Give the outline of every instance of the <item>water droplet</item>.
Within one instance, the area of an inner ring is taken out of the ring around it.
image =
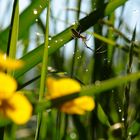
[[[113,125],[112,124],[111,129],[116,130],[114,129],[118,129],[122,127],[122,124],[121,123],[117,123]]]
[[[77,52],[78,54],[79,50],[78,48],[76,52]]]
[[[59,41],[55,40],[55,44],[56,43]]]
[[[41,34],[37,32],[36,31],[36,35],[39,36]]]
[[[107,61],[107,58],[104,58],[104,61]]]
[[[38,36],[42,36],[44,35],[38,32],[36,32],[36,35]]]
[[[73,25],[78,25],[79,24],[78,21],[76,21],[71,24]]]
[[[75,139],[76,138],[76,134],[74,132],[70,133],[70,135],[71,139]]]
[[[75,25],[76,23],[77,22],[73,22],[72,25]]]
[[[118,111],[121,113],[122,111],[120,107]]]
[[[35,19],[36,22],[38,22],[38,19]]]
[[[139,45],[140,43],[138,40],[135,40],[135,44]]]
[[[131,136],[132,134],[132,132],[129,132],[128,135]]]
[[[34,9],[33,12],[35,15],[39,13],[38,12],[37,9]]]
[[[125,121],[125,118],[123,116],[122,121]]]
[[[52,109],[48,109],[45,111],[50,112],[52,111]]]
[[[96,82],[95,80],[95,85],[99,86],[101,82],[98,80]]]
[[[56,72],[56,70],[52,67],[48,66],[48,71],[51,72]]]
[[[49,36],[48,40],[52,40],[51,36],[50,38]]]
[[[93,9],[94,11],[98,9],[96,8]]]

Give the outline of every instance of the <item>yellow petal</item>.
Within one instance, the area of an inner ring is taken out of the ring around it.
[[[81,90],[81,87],[79,83],[75,80],[68,78],[67,78],[57,79],[59,80],[49,77],[47,80],[48,93],[49,93],[50,98],[55,98],[70,94],[78,92]]]
[[[60,108],[61,111],[68,114],[72,114],[83,115],[85,112],[86,111],[82,109],[75,105],[73,101],[69,101],[69,102],[64,103]]]
[[[74,99],[74,103],[80,108],[84,110],[89,111],[93,110],[95,106],[95,103],[92,97],[87,96],[83,96],[81,97],[80,97],[76,99]]]
[[[20,93],[22,92],[16,92],[18,93],[14,93],[12,97],[13,98],[11,98],[7,101],[10,107],[6,108],[5,112],[7,117],[8,117],[14,122],[17,124],[25,124],[30,118],[32,114],[32,107],[30,103],[25,96]]]
[[[76,114],[81,115],[85,114],[86,111],[92,111],[94,108],[95,107],[95,103],[92,97],[87,96],[84,96],[80,97],[71,101],[69,101],[63,104],[60,109],[61,111],[69,114]]]
[[[21,68],[23,66],[23,62],[19,60],[16,60],[8,58],[5,54],[0,53],[0,68],[12,70],[14,70],[18,68]]]
[[[17,84],[15,80],[10,76],[4,73],[0,72],[0,99],[5,99],[10,97],[16,89],[17,88]]]

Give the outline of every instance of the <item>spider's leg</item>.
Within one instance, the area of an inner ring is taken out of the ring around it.
[[[101,49],[102,49],[103,46],[102,45],[95,50],[98,51]]]
[[[108,50],[100,50],[104,47],[102,45],[95,50],[96,54],[103,53],[107,51]]]
[[[93,36],[91,35],[87,38],[87,34],[86,36],[87,40],[86,38],[86,41],[91,40],[89,39]]]
[[[78,33],[79,37],[81,33],[81,30],[79,30]]]
[[[106,52],[108,50],[105,50],[101,51],[95,53],[97,54],[101,54]]]
[[[72,35],[72,36],[75,40],[77,37],[73,34]]]
[[[86,47],[87,48],[93,52],[94,52],[94,50],[88,46],[84,40],[83,41]]]

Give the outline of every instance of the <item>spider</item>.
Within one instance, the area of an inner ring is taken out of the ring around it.
[[[81,33],[75,30],[76,29],[71,29],[72,33],[72,37],[75,38],[81,38],[86,47],[92,51],[94,50],[90,48],[86,43],[87,39],[84,35],[80,34]]]
[[[71,29],[72,33],[72,37],[75,38],[81,38],[86,47],[87,48],[91,50],[93,52],[95,51],[89,47],[86,43],[87,39],[86,36],[85,36],[81,34],[80,35],[80,30],[79,32],[74,29]],[[105,50],[104,50],[100,52],[98,52],[102,47],[101,45],[97,50],[96,48],[96,53],[103,53],[107,51]]]

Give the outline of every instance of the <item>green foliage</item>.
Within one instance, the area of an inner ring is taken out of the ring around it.
[[[139,58],[140,50],[139,45],[136,41],[137,37],[137,25],[134,30],[124,24],[120,13],[120,19],[115,18],[115,10],[121,6],[125,6],[127,0],[110,0],[107,4],[105,0],[91,0],[88,6],[92,5],[90,13],[79,19],[83,13],[82,5],[85,1],[78,0],[74,9],[73,10],[76,22],[72,24],[69,12],[70,0],[65,0],[65,5],[68,9],[64,11],[66,16],[64,23],[65,25],[64,30],[58,33],[57,31],[60,20],[59,17],[55,18],[54,13],[55,8],[51,1],[45,0],[40,0],[32,1],[26,9],[19,15],[19,3],[15,0],[13,7],[10,25],[7,28],[0,32],[0,51],[6,52],[11,58],[15,58],[19,52],[21,54],[19,59],[24,62],[24,66],[20,69],[14,71],[13,76],[17,80],[19,85],[18,89],[23,90],[25,94],[32,104],[34,108],[33,113],[33,117],[28,124],[17,128],[13,125],[9,119],[0,117],[1,136],[8,140],[8,139],[20,136],[19,132],[25,129],[32,132],[18,139],[33,139],[36,132],[36,136],[35,139],[66,140],[79,140],[106,139],[140,139],[140,117],[139,108],[140,104],[139,99],[139,88],[140,70]],[[50,100],[46,100],[46,96],[47,90],[45,81],[46,77],[51,75],[57,78],[70,77],[78,81],[82,87],[80,92]],[[93,97],[96,103],[95,109],[83,116],[71,115],[67,115],[58,111],[59,107],[66,102],[84,95]],[[34,42],[34,47],[30,52],[30,38],[33,36],[32,31],[37,29],[40,31],[45,39],[41,41],[41,37],[37,36]],[[47,9],[46,22],[41,18],[42,14],[45,9]],[[129,39],[127,35],[128,30],[133,39]],[[85,33],[91,36],[89,43]],[[127,29],[123,34],[121,30],[121,26],[125,29]],[[18,41],[22,41],[21,46],[17,47]],[[76,35],[72,32],[72,28],[77,33]],[[38,120],[34,119],[34,116],[38,116]],[[29,41],[26,46],[25,41]],[[36,126],[37,121],[37,130],[35,130]],[[67,50],[70,46],[70,51]],[[69,21],[71,24],[67,25]],[[117,28],[115,27],[118,22]],[[131,112],[131,110],[136,110]]]
[[[114,0],[110,2],[107,6],[105,11],[105,15],[106,15],[110,14],[120,6],[121,6],[127,2],[127,0]]]

